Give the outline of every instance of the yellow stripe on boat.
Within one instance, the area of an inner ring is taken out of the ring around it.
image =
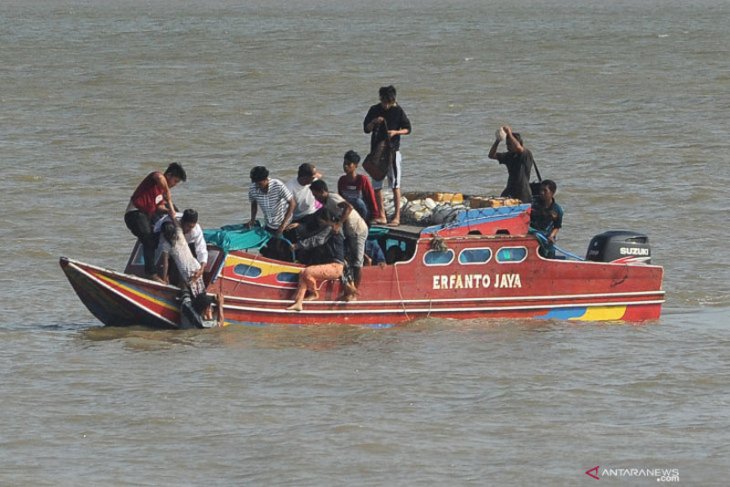
[[[611,306],[589,307],[581,317],[570,318],[571,320],[590,321],[614,321],[622,319],[626,311],[626,305],[622,305],[620,306]]]
[[[259,277],[274,275],[284,272],[297,274],[301,272],[302,268],[289,265],[285,265],[258,260],[249,258],[241,257],[233,255],[229,255],[226,259],[225,266],[227,268],[234,267],[241,264],[246,265],[260,269],[261,273]]]
[[[111,278],[101,274],[96,274],[96,277],[118,288],[122,289],[126,292],[155,303],[168,309],[174,311],[178,311],[177,307],[171,306],[167,301],[162,301],[148,294],[142,293],[128,286],[124,285],[117,280]]]

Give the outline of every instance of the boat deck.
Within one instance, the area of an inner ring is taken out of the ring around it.
[[[427,228],[427,225],[400,224],[398,227],[390,227],[392,226],[374,224],[371,228],[380,231],[386,232],[387,235],[405,237],[418,239],[423,229]]]

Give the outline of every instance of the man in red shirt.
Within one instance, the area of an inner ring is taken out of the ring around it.
[[[164,174],[158,171],[148,174],[138,186],[132,196],[125,212],[125,223],[130,230],[140,241],[143,247],[145,271],[148,278],[162,281],[156,271],[154,258],[157,245],[157,235],[153,233],[153,222],[165,213],[169,214],[171,219],[175,219],[175,208],[172,201],[170,189],[182,181],[186,181],[186,172],[180,164],[171,162]]]
[[[343,169],[345,173],[338,181],[338,193],[350,203],[353,207],[362,217],[367,222],[378,216],[378,207],[374,191],[369,178],[367,176],[357,173],[358,165],[360,161],[360,157],[355,151],[351,150],[344,155]]]

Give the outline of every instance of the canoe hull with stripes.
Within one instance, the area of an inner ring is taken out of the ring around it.
[[[177,288],[128,274],[121,273],[62,257],[60,264],[66,276],[82,302],[94,316],[107,326],[123,326],[138,325],[156,328],[177,328],[179,320],[179,313],[176,298],[178,292]]]

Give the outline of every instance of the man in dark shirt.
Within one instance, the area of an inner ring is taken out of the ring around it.
[[[501,140],[501,136],[498,136],[492,146],[488,155],[489,158],[498,160],[500,164],[506,165],[508,172],[508,181],[506,187],[500,196],[520,199],[524,203],[531,203],[532,197],[529,182],[531,170],[534,164],[534,160],[530,151],[524,147],[520,134],[512,132],[512,129],[508,126],[502,126],[498,133],[504,132],[507,148],[507,152],[497,153],[497,148]]]
[[[302,311],[304,300],[315,300],[319,298],[317,280],[339,280],[343,275],[345,260],[345,241],[343,233],[339,228],[330,226],[331,214],[325,207],[318,211],[317,215],[323,217],[319,221],[321,225],[319,232],[290,246],[293,252],[302,249],[317,250],[316,255],[317,263],[308,265],[299,275],[299,280],[294,302],[287,310]]]
[[[365,117],[363,124],[365,133],[372,133],[371,140],[371,153],[379,141],[386,136],[382,130],[374,130],[385,122],[387,129],[387,135],[393,148],[396,152],[396,156],[392,165],[389,169],[387,175],[390,186],[393,192],[395,212],[390,225],[395,226],[400,225],[401,176],[401,168],[400,139],[402,135],[407,135],[411,133],[411,124],[405,112],[396,102],[396,89],[391,85],[386,87],[381,87],[379,91],[380,103],[375,105],[371,106]],[[386,218],[382,194],[383,180],[373,180],[372,184],[379,207],[379,213],[374,221],[378,223],[386,223]]]
[[[540,187],[540,193],[534,200],[531,208],[530,227],[544,237],[544,242],[541,242],[540,254],[548,258],[555,258],[555,250],[554,245],[557,238],[557,234],[562,226],[564,212],[562,208],[555,200],[554,196],[557,189],[556,183],[552,180],[546,179],[541,182]]]

